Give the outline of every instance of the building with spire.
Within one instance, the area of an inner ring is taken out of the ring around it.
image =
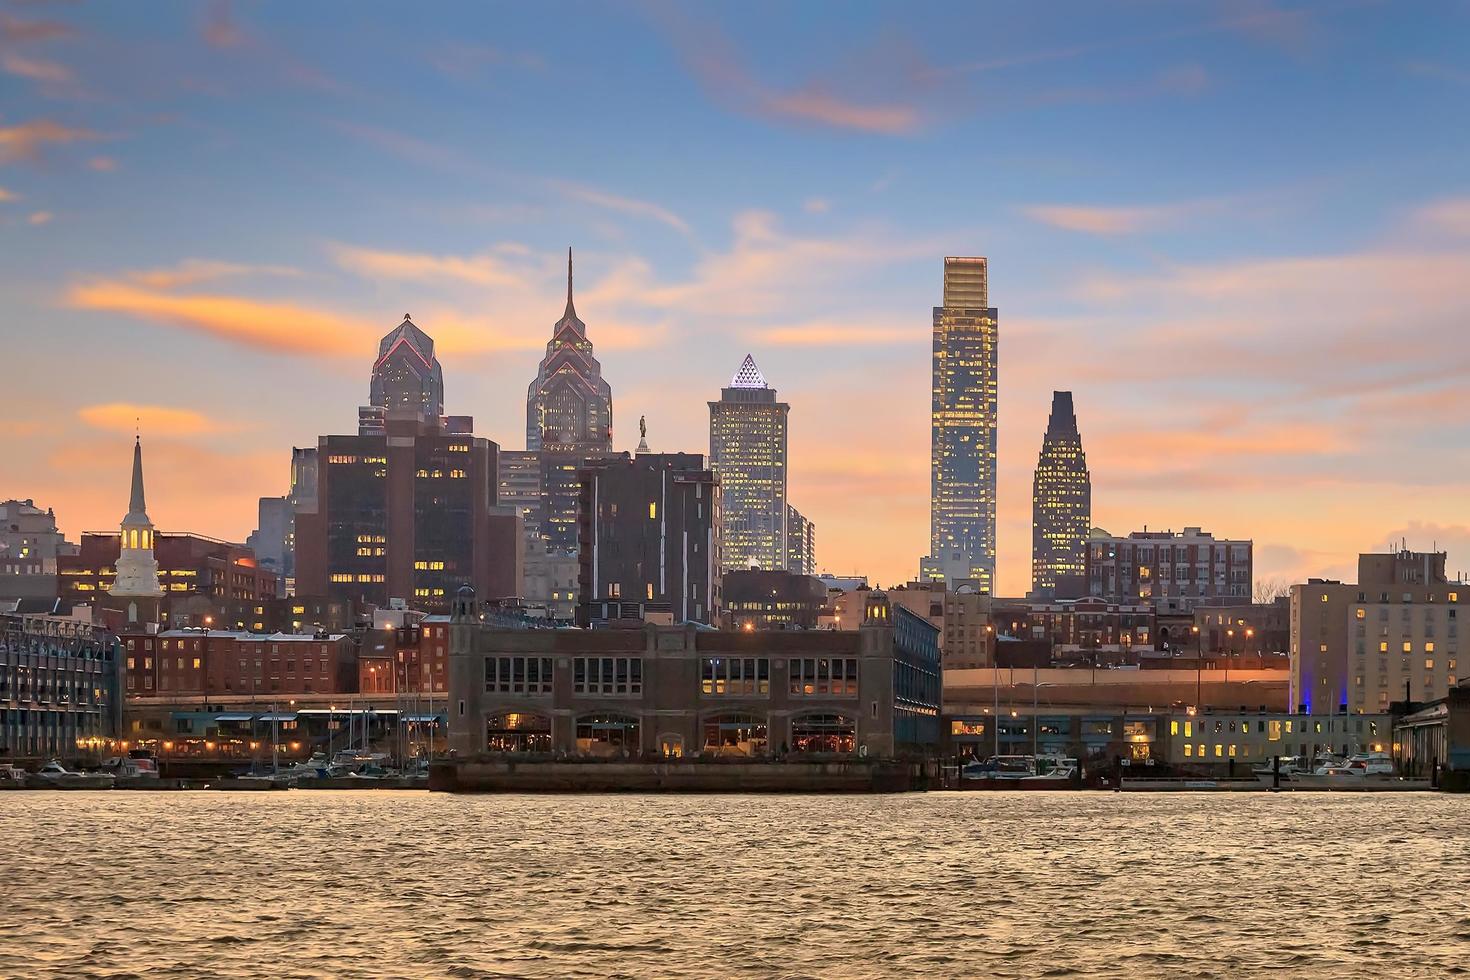
[[[568,255],[566,304],[563,315],[555,324],[536,378],[529,386],[527,400],[527,450],[552,449],[569,452],[602,453],[612,451],[612,396],[609,384],[604,380],[584,323],[578,317],[574,306],[572,253],[569,247]]]
[[[109,592],[116,605],[126,610],[126,622],[130,624],[156,623],[164,589],[160,583],[159,565],[154,556],[154,526],[147,514],[140,437],[135,439],[133,458],[129,510],[120,523],[120,551],[115,565],[116,571]]]
[[[1032,594],[1037,597],[1078,598],[1086,593],[1087,544],[1091,526],[1091,486],[1071,392],[1059,391],[1053,393],[1051,410],[1033,481],[1033,550]]]
[[[975,580],[982,592],[993,593],[996,563],[997,329],[997,310],[988,305],[988,265],[985,257],[945,257],[942,306],[933,308],[931,424],[931,534],[929,555],[921,561],[921,579]]]
[[[777,400],[777,391],[769,385],[748,353],[727,387],[722,389],[720,401],[710,401],[710,466],[719,479],[722,493],[721,548],[724,569],[737,572],[749,569],[782,570],[788,568],[787,495],[788,404]]]

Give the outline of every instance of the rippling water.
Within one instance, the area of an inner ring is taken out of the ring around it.
[[[1470,799],[1436,796],[970,793],[878,797],[504,796],[453,797],[423,793],[300,791],[285,793],[0,793],[0,976],[113,977],[732,976],[1242,976],[1444,976],[1470,969]]]

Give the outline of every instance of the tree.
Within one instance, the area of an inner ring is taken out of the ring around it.
[[[1259,605],[1268,605],[1273,603],[1278,599],[1289,595],[1290,585],[1285,579],[1278,577],[1272,577],[1257,580],[1254,585],[1254,602]]]

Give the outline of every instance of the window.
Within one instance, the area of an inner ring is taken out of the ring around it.
[[[1184,756],[1188,758],[1192,757],[1192,745],[1189,743],[1185,743],[1183,749],[1184,747]]]
[[[1356,617],[1359,621],[1365,619],[1366,615],[1366,611],[1363,607],[1356,608]]]
[[[648,508],[649,519],[653,520],[657,518],[657,506],[656,502],[650,502]]]
[[[488,751],[514,753],[551,751],[552,745],[551,723],[549,718],[538,714],[522,712],[508,712],[490,716],[487,720],[486,747]]]
[[[715,658],[703,658],[701,689],[704,694],[714,696],[767,696],[770,690],[770,659],[766,658],[719,657]]]
[[[794,695],[807,696],[856,696],[858,692],[857,658],[793,658],[788,662],[789,682],[789,692]]]
[[[578,657],[573,659],[573,691],[577,694],[642,696],[642,657]]]
[[[793,719],[791,724],[792,738],[792,751],[799,752],[850,753],[855,749],[855,720],[845,715],[831,714],[802,715]]]
[[[552,694],[553,668],[553,658],[517,656],[495,656],[485,658],[485,692],[528,695]]]
[[[607,588],[607,597],[613,599],[617,599],[621,597],[620,583],[614,582],[609,582]]]

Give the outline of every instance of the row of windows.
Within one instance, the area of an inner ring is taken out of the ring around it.
[[[858,660],[854,658],[794,658],[789,661],[789,692],[794,695],[817,695],[856,696],[858,692]]]
[[[725,696],[768,695],[770,688],[770,660],[766,658],[703,658],[701,689],[705,695]]]
[[[553,659],[547,657],[502,656],[485,658],[485,691],[489,693],[504,693],[532,695],[552,693]]]
[[[573,661],[573,690],[575,694],[602,695],[642,695],[642,657],[575,657]]]

